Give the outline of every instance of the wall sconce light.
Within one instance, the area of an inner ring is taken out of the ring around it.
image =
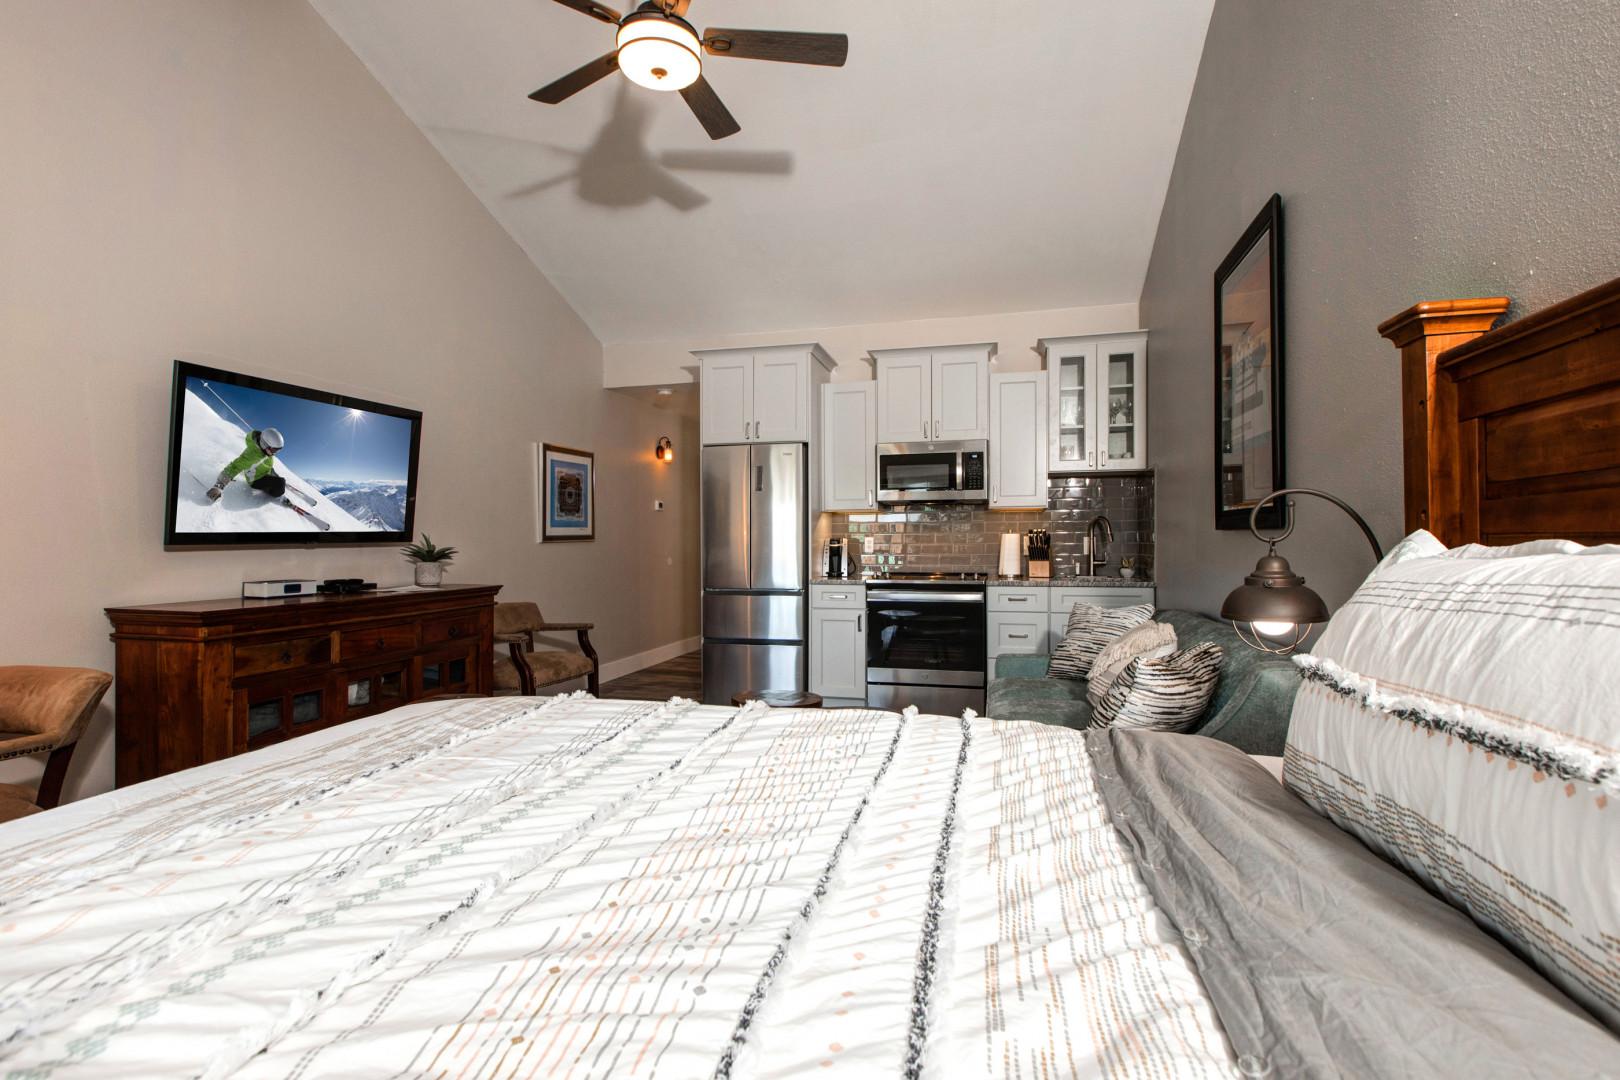
[[[1279,536],[1267,538],[1258,531],[1258,515],[1267,504],[1281,497],[1298,494],[1312,495],[1334,503],[1356,522],[1372,548],[1378,562],[1385,556],[1368,524],[1351,506],[1329,493],[1313,489],[1281,489],[1261,500],[1251,511],[1249,526],[1254,537],[1268,544],[1268,551],[1245,581],[1225,599],[1220,616],[1230,621],[1241,639],[1253,649],[1276,655],[1288,655],[1297,649],[1309,635],[1314,625],[1328,620],[1329,612],[1321,597],[1305,585],[1305,579],[1293,573],[1288,561],[1276,552],[1276,545],[1287,538],[1294,529],[1294,502],[1290,498],[1286,504],[1286,527]]]
[[[659,438],[655,446],[655,458],[661,462],[668,463],[674,461],[675,453],[671,439],[666,435]]]

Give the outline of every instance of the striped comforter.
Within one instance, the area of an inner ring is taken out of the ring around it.
[[[1230,1076],[1225,1039],[1171,925],[1157,912],[1100,804],[1083,739],[1068,730],[1032,724],[854,710],[719,709],[686,702],[613,702],[580,697],[424,703],[0,827],[0,1075],[13,1076],[485,1077],[1086,1076],[1115,1077]]]

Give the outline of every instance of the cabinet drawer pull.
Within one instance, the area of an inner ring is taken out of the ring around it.
[[[448,630],[448,636],[453,639],[461,636],[463,630],[458,626],[451,626]]]
[[[1026,596],[1010,596],[1005,598],[1008,603],[1020,603],[1027,602],[1030,598]]]
[[[749,438],[749,432],[750,426],[749,421],[745,420],[743,427],[743,432],[745,440]]]
[[[826,594],[826,599],[833,600],[845,600],[849,599],[849,594],[845,593],[835,594]]]
[[[386,649],[386,640],[380,637],[375,640],[374,648],[379,651]]]
[[[279,658],[281,663],[286,664],[290,664],[293,659],[292,653],[290,651],[283,651]]]
[[[863,616],[858,614],[857,617],[857,632],[863,632]]]
[[[760,438],[760,421],[756,420],[753,423],[753,435],[756,440]]]
[[[1008,637],[1012,639],[1027,639],[1030,635],[1026,633],[1009,633]]]

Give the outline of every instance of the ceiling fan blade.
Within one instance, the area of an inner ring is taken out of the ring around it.
[[[718,28],[709,28],[704,31],[703,46],[710,55],[839,67],[844,66],[848,53],[848,36],[840,33],[816,33]]]
[[[622,16],[611,8],[591,0],[554,0],[558,3],[604,22],[616,25],[622,20]]]
[[[543,103],[556,104],[561,102],[605,77],[617,69],[617,50],[594,60],[530,94],[530,99]]]
[[[679,91],[712,140],[722,139],[740,131],[740,126],[703,76],[699,75],[695,82]]]

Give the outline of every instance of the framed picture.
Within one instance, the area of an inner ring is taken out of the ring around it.
[[[1283,264],[1281,197],[1274,194],[1214,274],[1214,491],[1217,529],[1248,529],[1252,507],[1285,484]],[[1258,524],[1267,529],[1283,527],[1286,509],[1278,502],[1262,509]]]
[[[594,540],[595,497],[594,490],[594,455],[589,452],[571,449],[547,443],[537,446],[537,504],[539,509],[538,540],[542,542]]]

